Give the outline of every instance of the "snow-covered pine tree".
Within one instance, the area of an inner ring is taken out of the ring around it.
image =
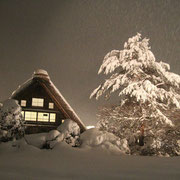
[[[6,141],[10,140],[17,139],[21,138],[24,134],[25,129],[24,122],[25,122],[23,117],[21,113],[21,108],[17,101],[12,99],[9,99],[5,101],[1,104],[0,111],[0,141]]]
[[[127,138],[130,140],[133,134],[137,134],[142,124],[145,126],[145,135],[148,136],[158,137],[158,134],[164,132],[167,127],[172,127],[175,125],[173,120],[170,117],[174,110],[180,107],[180,93],[179,89],[180,85],[180,76],[174,73],[170,72],[170,68],[169,64],[162,62],[157,62],[153,53],[151,52],[149,44],[149,39],[145,38],[143,40],[138,32],[137,35],[128,39],[128,41],[124,43],[124,50],[113,50],[106,55],[100,68],[98,74],[103,73],[109,75],[105,82],[99,85],[92,93],[90,97],[98,99],[100,96],[105,95],[105,98],[109,98],[111,93],[119,90],[119,105],[111,107],[106,107],[102,108],[99,114],[99,120],[98,125],[100,129],[109,131],[117,135],[122,138]]]

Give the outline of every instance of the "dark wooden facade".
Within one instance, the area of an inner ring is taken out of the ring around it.
[[[62,96],[52,84],[47,73],[43,73],[40,71],[34,73],[34,77],[25,83],[20,87],[12,94],[11,98],[14,99],[18,100],[18,101],[22,108],[23,115],[25,119],[27,128],[26,129],[26,133],[31,133],[46,132],[52,129],[56,129],[65,119],[71,119],[78,123],[80,127],[82,132],[86,129],[84,125]],[[34,105],[32,101],[36,99],[37,100],[43,100],[42,106],[38,106]],[[49,103],[53,104],[53,108],[49,108]],[[27,102],[23,105],[22,106],[22,101]]]

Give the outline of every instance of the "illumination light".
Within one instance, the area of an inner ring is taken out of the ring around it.
[[[95,128],[95,126],[89,125],[91,126],[86,126],[87,129]]]

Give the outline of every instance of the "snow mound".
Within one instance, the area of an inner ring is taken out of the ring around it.
[[[122,140],[111,133],[106,132],[98,130],[99,129],[93,128],[86,131],[82,134],[81,134],[80,138],[82,143],[82,146],[80,147],[84,148],[88,147],[92,148],[96,147],[104,150],[109,152],[126,153],[128,154],[130,151],[129,149],[127,140],[123,139]]]
[[[32,145],[40,149],[45,148],[49,149],[53,149],[58,143],[63,142],[64,142],[74,147],[75,146],[80,146],[80,142],[79,138],[80,134],[80,129],[76,122],[73,121],[69,119],[67,119],[67,120],[56,129],[58,130],[51,130],[51,131],[47,133],[43,133],[27,135],[25,137],[26,140],[29,145]]]
[[[46,140],[49,141],[55,140],[60,134],[60,132],[56,130],[51,130],[46,136]]]
[[[64,136],[65,135],[61,134],[54,139],[54,140],[49,141],[45,142],[47,143],[47,147],[51,149],[52,149],[59,143],[64,142]]]
[[[62,135],[63,133],[64,139],[64,141],[68,144],[69,144],[74,147],[80,146],[80,138],[79,140],[80,134],[80,128],[77,123],[70,119],[66,119],[65,121],[64,119],[64,123],[60,125],[57,129]]]
[[[62,134],[58,131],[57,130],[53,130],[49,132],[46,137],[46,144],[47,148],[53,149],[55,145],[59,142],[62,142],[64,139],[64,134]]]
[[[65,138],[66,137],[71,134],[73,136],[78,136],[80,133],[80,129],[77,123],[70,119],[67,119],[63,121],[65,122],[61,124],[57,129],[57,130],[63,134],[64,134]]]
[[[45,146],[46,142],[47,133],[39,133],[37,134],[25,135],[25,138],[28,144],[31,145],[35,146],[36,147],[41,149],[42,148]]]
[[[68,152],[72,152],[78,149],[74,148],[73,149],[70,145],[63,141],[60,141],[58,142],[53,146],[52,151],[55,152],[55,151],[59,152],[63,153],[62,152],[66,154]]]
[[[42,133],[27,135],[25,135],[26,142],[30,145],[31,145],[40,149],[45,148],[49,149],[53,149],[56,144],[63,141],[64,139],[64,135],[60,133],[60,132],[56,130],[53,130],[48,133]]]

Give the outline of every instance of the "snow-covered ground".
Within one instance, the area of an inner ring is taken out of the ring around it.
[[[93,128],[87,130],[81,134],[79,126],[73,121],[67,118],[64,123],[59,126],[57,130],[53,130],[47,133],[43,133],[27,135],[19,140],[17,141],[0,142],[0,180],[36,180],[40,179],[45,180],[67,180],[71,179],[84,180],[88,179],[93,180],[134,179],[140,179],[144,180],[149,179],[180,179],[180,157],[168,158],[135,156],[125,155],[125,154],[129,153],[129,147],[126,139],[120,139],[116,136],[110,133]],[[14,120],[13,116],[8,119],[10,123]],[[4,136],[2,132],[0,136]],[[71,147],[73,146],[79,146],[77,147]]]
[[[151,179],[180,179],[180,157],[169,158],[153,157],[134,156],[115,154],[111,154],[96,148],[73,148],[66,144],[62,142],[57,144],[52,150],[41,150],[32,146],[28,145],[21,139],[20,148],[12,147],[12,142],[4,143],[0,143],[0,179],[3,180],[9,179],[10,180],[19,180],[23,179],[28,180],[44,179],[42,180],[51,179],[49,180],[60,179],[62,180],[67,179],[73,179],[84,180],[86,179],[96,180],[129,179],[144,179],[142,180]]]

